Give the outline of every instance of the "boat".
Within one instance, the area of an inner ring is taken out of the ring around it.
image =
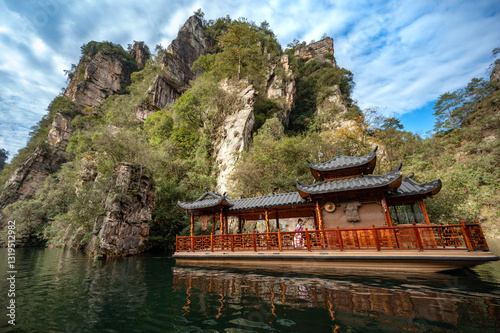
[[[476,221],[442,225],[431,224],[424,200],[438,194],[442,186],[440,179],[420,184],[413,179],[414,174],[403,177],[401,162],[395,170],[383,175],[373,175],[377,158],[377,146],[364,156],[346,156],[339,153],[329,161],[322,163],[307,162],[314,180],[313,184],[307,184],[297,181],[297,192],[274,194],[252,198],[232,199],[225,195],[207,190],[194,202],[178,202],[179,206],[191,217],[191,231],[189,236],[177,236],[174,257],[180,266],[212,266],[247,268],[275,268],[366,271],[375,272],[439,272],[462,268],[499,260],[489,249],[480,224]],[[243,226],[256,221],[265,221],[265,232],[243,232]],[[293,230],[282,230],[279,220],[302,219]],[[195,219],[200,220],[207,234],[194,236]],[[308,228],[302,228],[302,221],[307,221]]]

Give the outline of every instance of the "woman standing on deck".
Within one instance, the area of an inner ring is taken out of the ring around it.
[[[303,220],[299,218],[296,227],[296,232],[297,232],[294,237],[294,243],[295,247],[303,247],[303,243],[302,228],[302,224]]]

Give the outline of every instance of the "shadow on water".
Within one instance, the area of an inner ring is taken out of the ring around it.
[[[5,296],[6,285],[6,249],[0,249],[0,284],[2,296],[0,300],[0,331],[17,332],[311,332],[457,332],[497,332],[500,328],[500,262],[495,262],[470,269],[454,271],[444,274],[370,274],[306,271],[298,273],[284,271],[195,268],[175,266],[175,260],[160,254],[153,254],[102,261],[93,260],[80,253],[55,249],[16,249],[16,327],[6,324],[5,310],[8,301]]]

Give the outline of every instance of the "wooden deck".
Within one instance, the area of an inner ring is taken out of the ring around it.
[[[415,225],[391,227],[384,227],[332,229],[297,232],[279,232],[177,237],[175,257],[181,264],[199,266],[204,264],[243,267],[284,266],[308,266],[318,268],[329,268],[359,270],[436,272],[475,265],[500,258],[488,251],[488,247],[480,226],[476,223],[455,225],[432,226],[426,225]]]

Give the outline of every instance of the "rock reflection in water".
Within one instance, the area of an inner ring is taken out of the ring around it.
[[[294,310],[303,311],[302,316],[307,315],[311,309],[326,310],[324,318],[315,316],[309,320],[327,321],[333,332],[344,332],[354,329],[360,333],[367,329],[388,332],[410,331],[409,332],[472,330],[480,329],[484,332],[495,331],[500,328],[500,298],[478,293],[474,295],[446,290],[436,290],[422,286],[402,285],[391,287],[381,287],[350,282],[319,278],[276,277],[256,274],[242,274],[225,271],[175,267],[173,286],[176,291],[186,293],[184,316],[188,317],[195,314],[215,318],[240,316],[239,320],[231,320],[230,323],[243,327],[268,330],[274,326],[295,325],[293,318]],[[217,310],[209,305],[214,296],[218,297]]]

